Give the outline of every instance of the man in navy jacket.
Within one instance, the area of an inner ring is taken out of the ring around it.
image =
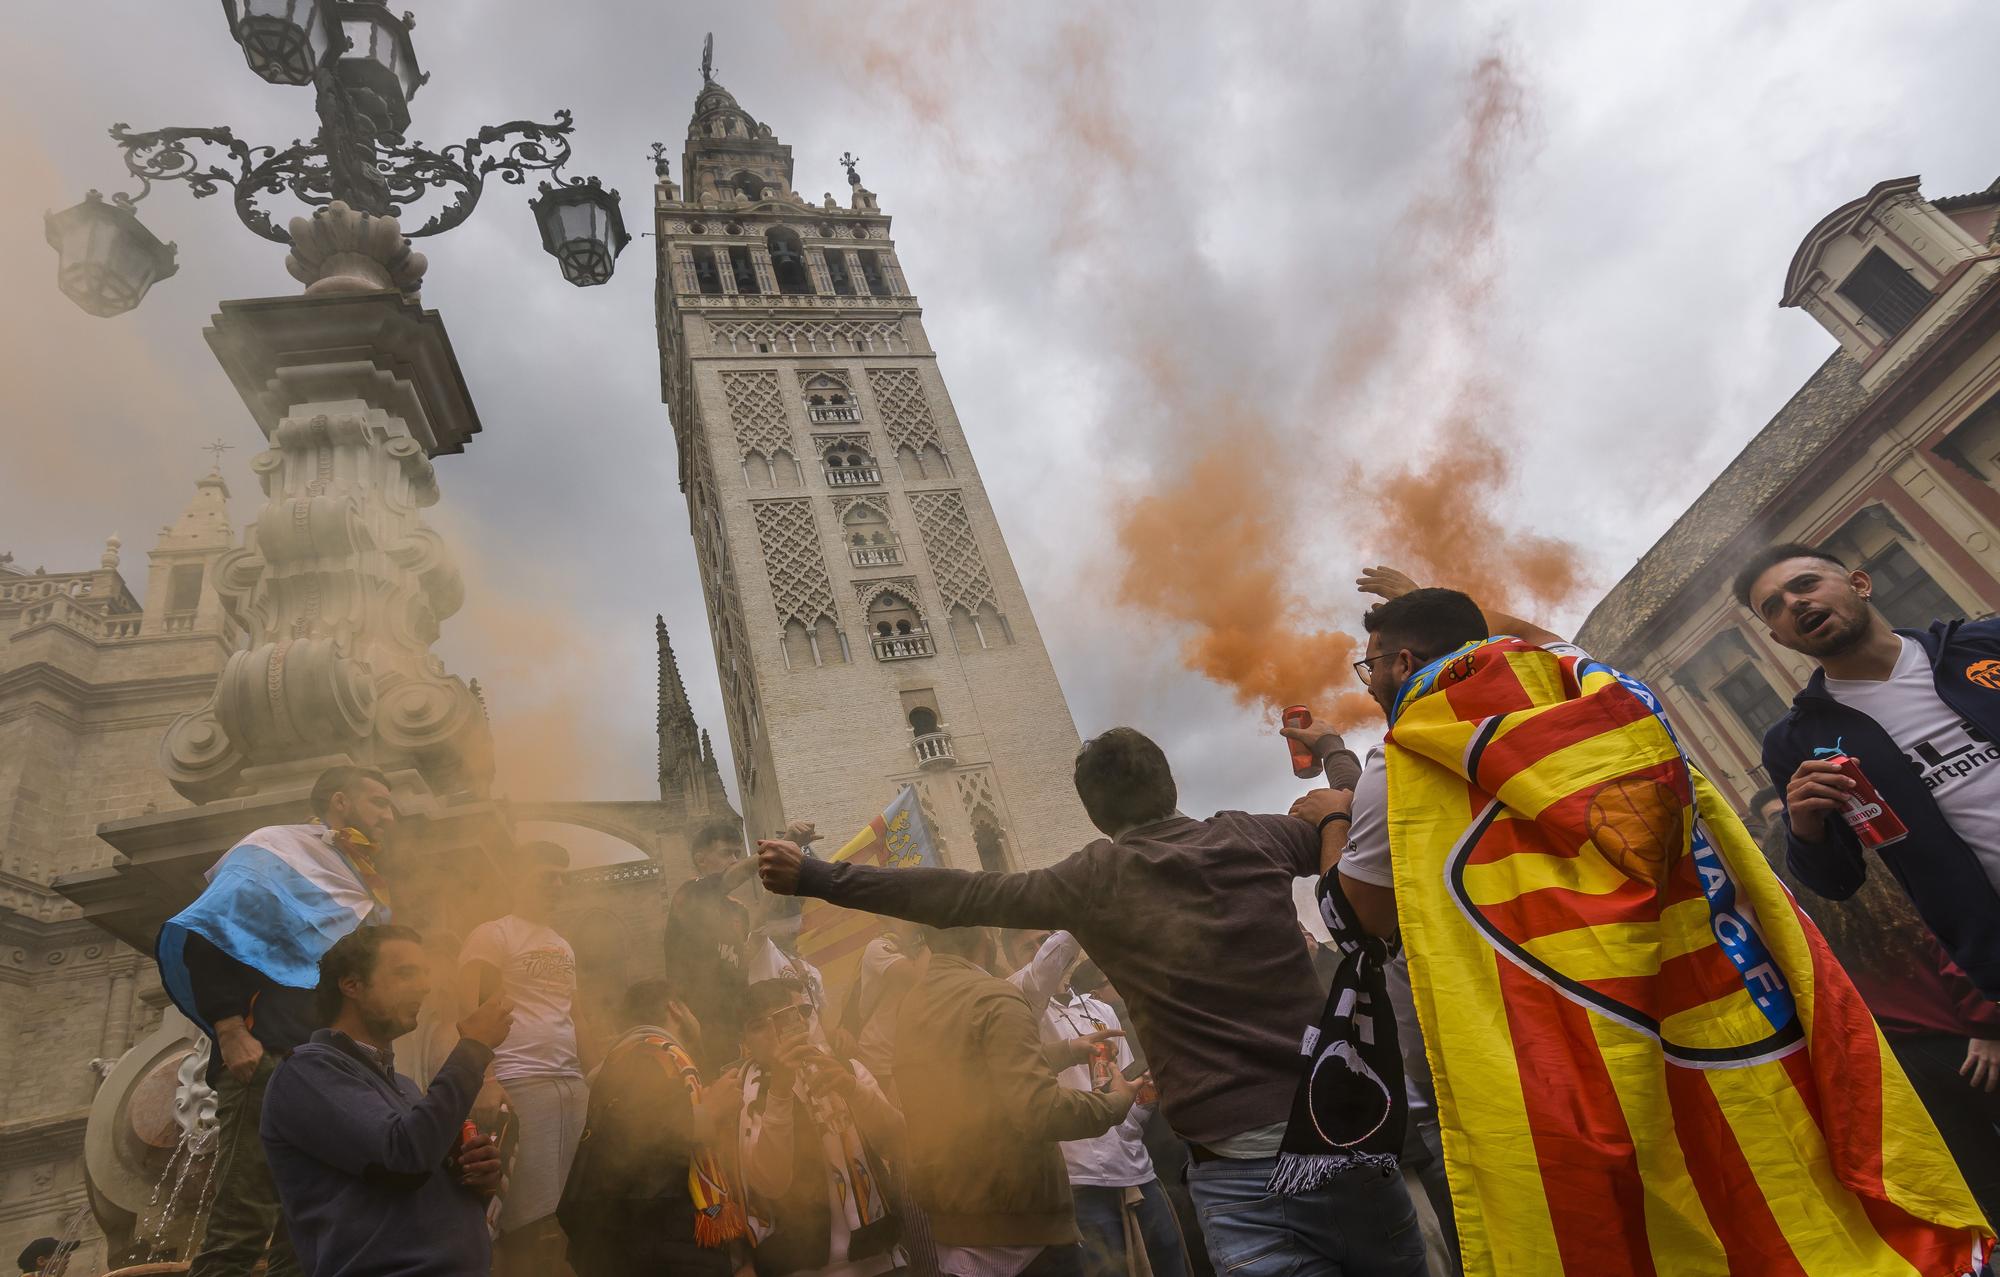
[[[1841,814],[1851,783],[1829,759],[1837,753],[1851,757],[1910,834],[1875,853],[1900,882],[1952,958],[1990,998],[2000,995],[2000,742],[2000,621],[1935,621],[1927,631],[1895,631],[1869,601],[1873,582],[1826,551],[1796,543],[1770,547],[1751,559],[1736,576],[1735,596],[1765,622],[1774,641],[1821,663],[1788,712],[1764,737],[1764,767],[1785,798],[1788,865],[1806,886],[1829,899],[1844,900],[1860,889],[1871,863]]]
[[[357,929],[334,944],[321,960],[316,1002],[324,1027],[279,1066],[268,1085],[260,1129],[294,1249],[307,1277],[486,1277],[492,1264],[485,1201],[500,1186],[501,1162],[489,1136],[460,1147],[461,1132],[494,1051],[511,1028],[512,1004],[503,995],[491,998],[458,1024],[461,1039],[425,1092],[393,1069],[392,1043],[416,1027],[418,1011],[430,991],[429,962],[415,930],[387,925]]]

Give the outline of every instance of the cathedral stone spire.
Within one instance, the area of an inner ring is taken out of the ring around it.
[[[727,802],[706,732],[698,728],[663,617],[656,614],[656,638],[659,664],[658,725],[660,795],[663,802],[681,805],[688,814],[698,814]]]
[[[774,199],[800,203],[792,188],[793,166],[790,147],[776,140],[770,127],[760,123],[741,107],[732,93],[712,77],[712,39],[704,48],[703,69],[704,81],[695,101],[683,156],[682,175],[688,202],[719,208]]]

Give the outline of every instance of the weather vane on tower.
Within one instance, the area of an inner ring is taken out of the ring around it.
[[[219,474],[223,453],[233,449],[233,445],[227,443],[219,436],[214,442],[203,446],[201,450],[212,452],[214,459],[214,471]]]
[[[839,161],[846,170],[850,185],[858,187],[860,183],[857,170],[859,160],[849,152],[844,152]]]
[[[701,72],[705,86],[713,83],[713,65],[712,61],[713,43],[713,32],[705,34],[701,66]]]

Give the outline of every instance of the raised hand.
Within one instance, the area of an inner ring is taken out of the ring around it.
[[[788,840],[766,839],[757,843],[757,865],[760,881],[765,889],[775,894],[789,896],[797,894],[799,874],[804,855],[799,845]]]
[[[1360,592],[1376,595],[1385,600],[1391,600],[1420,588],[1416,581],[1401,571],[1385,565],[1364,568],[1355,583]]]
[[[513,1023],[514,1002],[504,994],[495,994],[458,1022],[457,1028],[461,1036],[480,1042],[490,1049],[496,1049],[506,1040]]]

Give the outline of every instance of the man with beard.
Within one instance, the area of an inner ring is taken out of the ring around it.
[[[1873,581],[1823,549],[1789,542],[1754,555],[1735,576],[1735,597],[1761,619],[1775,642],[1820,663],[1788,714],[1765,734],[1763,763],[1772,781],[1784,791],[1788,866],[1808,888],[1832,900],[1845,900],[1861,889],[1870,864],[1842,813],[1854,782],[1830,759],[1849,756],[1908,830],[1908,838],[1877,851],[1950,955],[1990,998],[2000,994],[2000,786],[2000,621],[1937,620],[1925,631],[1895,631],[1870,601]]]
[[[212,1038],[208,1080],[218,1093],[214,1203],[191,1270],[192,1277],[247,1277],[262,1259],[271,1277],[287,1277],[298,1272],[258,1133],[267,1084],[278,1061],[304,1042],[320,1023],[312,1006],[322,958],[333,943],[358,928],[388,921],[389,893],[375,862],[398,817],[387,779],[379,770],[342,765],[323,771],[311,791],[312,823],[259,828],[246,836],[214,865],[202,895],[162,927],[155,950],[163,986],[178,1008]]]
[[[397,1274],[401,1277],[486,1277],[491,1260],[484,1205],[502,1178],[499,1154],[489,1136],[461,1143],[461,1133],[494,1050],[508,1037],[514,1008],[504,993],[486,1001],[459,1023],[461,1039],[425,1092],[394,1069],[393,1042],[416,1027],[419,1008],[430,993],[430,965],[417,932],[404,926],[363,927],[332,945],[324,957],[314,1003],[328,1026],[317,1031],[272,1076],[262,1113],[262,1139],[298,1259],[307,1277],[336,1274]]]

